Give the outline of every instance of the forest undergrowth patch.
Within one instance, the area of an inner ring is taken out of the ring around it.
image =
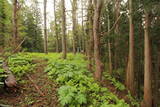
[[[3,85],[1,85],[0,96],[0,105],[11,107],[41,107],[57,107],[57,105],[56,88],[57,86],[53,82],[49,80],[47,75],[44,71],[43,73],[45,67],[47,66],[47,61],[43,59],[39,58],[36,58],[28,54],[18,54],[9,58],[9,67],[10,69],[16,77],[20,88],[17,92],[13,93],[14,92],[7,92],[3,89]],[[35,85],[40,89],[43,94],[44,92],[44,96],[41,96],[35,87]],[[31,82],[28,77],[29,77],[33,80]]]

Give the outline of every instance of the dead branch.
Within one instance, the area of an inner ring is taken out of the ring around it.
[[[40,89],[34,82],[32,78],[28,75],[27,76],[28,78],[32,83],[38,92],[41,96],[45,96],[45,95]]]
[[[25,37],[15,49],[12,53],[12,54],[16,52],[20,47],[22,45],[26,38]]]
[[[108,35],[113,29],[114,31],[114,29],[119,21],[122,15],[121,13],[120,15],[116,21],[115,22],[111,29],[107,32],[102,32],[101,35],[103,36],[104,35]]]

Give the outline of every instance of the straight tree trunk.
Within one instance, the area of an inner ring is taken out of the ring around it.
[[[118,58],[119,58],[117,52],[118,54],[118,46],[119,48],[118,43],[118,39],[120,38],[116,37],[114,43],[114,48],[115,46],[114,53],[114,69],[117,69],[119,67],[119,63]],[[117,21],[119,16],[120,16],[120,0],[116,0],[115,5],[115,21]],[[114,31],[116,35],[119,35],[120,31],[119,30],[119,21],[118,21],[115,27],[115,30]]]
[[[108,41],[108,51],[109,57],[108,55],[109,63],[109,72],[112,76],[112,58],[111,47],[111,43],[109,38]],[[110,30],[110,19],[108,14],[108,33]]]
[[[144,35],[144,99],[143,104],[144,102],[144,107],[152,107],[152,84],[151,86],[152,80],[151,76],[152,72],[151,57],[150,48],[150,43],[149,32],[149,28],[150,24],[149,15],[147,11],[145,9],[145,20]]]
[[[126,85],[127,87],[130,91],[133,96],[135,94],[135,90],[134,85],[135,84],[134,81],[134,31],[133,20],[132,13],[133,15],[132,10],[132,0],[129,0],[129,56],[128,60],[127,75],[127,81]]]
[[[16,0],[14,0],[13,5],[13,9],[14,7],[13,12],[13,43],[15,48],[18,44],[17,42],[18,42],[17,38],[18,40],[18,20],[17,16],[18,6],[18,1]]]
[[[93,7],[92,0],[89,0],[88,16],[89,18],[88,17],[89,21],[89,34],[88,32],[89,36],[89,41],[88,50],[88,54],[89,66],[88,64],[89,71],[93,71],[93,64],[92,66],[93,58],[93,54],[94,50],[93,52],[94,47],[94,43],[92,42],[94,42],[93,29]]]
[[[102,0],[94,0],[94,16],[93,27],[94,43],[94,51],[95,67],[96,68],[95,75],[95,79],[99,81],[101,81],[102,77],[102,73],[104,69],[103,68],[103,64],[101,60],[100,49],[100,33],[99,29],[100,23],[100,18],[102,6],[104,1]]]
[[[81,0],[81,5],[82,11],[81,9],[82,13],[82,29],[81,42],[81,47],[82,49],[80,50],[84,52],[85,50],[85,44],[84,31],[84,17],[83,19],[84,12],[83,14],[84,8],[83,10],[84,6],[83,8],[84,3],[83,0]]]
[[[67,54],[66,43],[66,21],[65,8],[65,0],[61,0],[62,8],[61,6],[62,12],[62,54],[63,52],[62,58],[65,59],[66,59],[67,55],[65,54]]]
[[[46,16],[46,10],[47,0],[44,0],[44,53],[46,53],[47,55],[48,51],[48,45],[47,47],[48,43],[47,40],[48,42],[47,37],[47,29]]]
[[[73,53],[76,54],[77,40],[76,42],[77,36],[76,24],[77,22],[76,16],[77,8],[77,0],[73,0],[72,5],[72,15],[73,29],[72,27],[73,35]]]
[[[56,0],[54,0],[54,11],[55,23],[55,29],[56,41],[56,51],[58,54],[59,50],[59,41],[57,29],[57,22],[56,9]]]

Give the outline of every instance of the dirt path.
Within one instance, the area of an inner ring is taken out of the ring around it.
[[[0,90],[0,104],[11,105],[8,107],[57,107],[58,105],[56,95],[56,86],[52,81],[48,79],[47,74],[44,72],[43,72],[46,65],[47,65],[45,61],[39,60],[40,61],[36,61],[37,65],[35,69],[35,72],[28,74],[32,79],[33,81],[40,89],[44,94],[44,96],[42,96],[38,93],[37,89],[36,89],[31,81],[26,77],[23,78],[25,84],[21,85],[21,88],[18,93],[7,93],[2,90]],[[1,105],[0,107],[2,107]]]

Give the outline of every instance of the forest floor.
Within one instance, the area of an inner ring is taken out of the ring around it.
[[[33,67],[34,68],[33,72],[28,72],[27,73],[28,69],[27,70],[25,76],[20,77],[20,81],[18,83],[19,89],[15,92],[8,90],[11,92],[7,92],[4,88],[0,88],[0,107],[58,107],[61,103],[60,99],[58,103],[58,100],[60,95],[57,96],[57,91],[59,91],[61,86],[56,84],[59,84],[54,80],[58,79],[53,76],[50,76],[49,73],[52,73],[52,70],[46,72],[47,67],[52,63],[55,64],[53,68],[56,69],[56,72],[60,72],[66,69],[65,74],[70,73],[70,71],[75,71],[80,72],[88,69],[83,69],[85,68],[85,64],[87,64],[81,55],[73,56],[75,55],[70,54],[68,55],[68,59],[64,61],[60,60],[60,55],[58,54],[50,54],[46,56],[47,55],[41,54],[31,53],[29,54],[20,54],[16,56],[13,56],[17,59],[13,61],[14,57],[11,61],[15,63],[14,68],[16,68],[16,63],[19,62],[20,64],[25,62],[25,58],[29,60],[32,59],[30,65],[37,65],[35,66],[30,66],[28,67],[29,69]],[[118,105],[121,105],[117,107],[130,107],[127,105],[131,105],[131,103],[138,103],[130,98],[129,99],[128,92],[124,87],[123,91],[122,88],[121,88],[123,84],[116,81],[116,85],[114,80],[114,82],[113,83],[114,78],[108,79],[108,77],[105,77],[106,73],[103,78],[103,82],[102,80],[101,85],[102,86],[96,85],[95,91],[97,88],[102,89],[101,87],[105,88],[109,90],[105,92],[107,95],[100,96],[101,94],[98,96],[101,98],[106,97],[107,100],[102,103],[108,102],[112,104]],[[89,88],[88,92],[92,89],[93,91],[94,87],[90,86],[86,87]],[[88,79],[94,83],[92,84],[96,84],[96,83],[92,81],[92,77],[90,77],[86,79],[87,80]],[[86,77],[87,73],[80,76]],[[64,77],[63,72],[60,77]],[[24,71],[25,67],[21,67],[23,68],[22,70]],[[74,96],[72,100],[76,100]],[[85,80],[84,78],[83,82],[87,82]],[[21,73],[21,70],[17,72]],[[71,65],[66,65],[66,63]],[[79,69],[74,69],[77,67]],[[84,84],[89,84],[88,82]],[[98,105],[94,106],[92,107],[98,107],[96,106]],[[99,99],[98,100],[96,99],[98,103]],[[137,106],[132,106],[135,107],[139,107]],[[74,68],[73,70],[73,66],[74,64]],[[68,81],[61,79],[64,81]],[[87,86],[83,86],[84,88]],[[24,65],[22,64],[23,65],[18,65],[20,66]],[[76,72],[75,75],[77,75]],[[18,60],[20,59],[21,61]]]
[[[116,89],[116,88],[109,80],[103,79],[102,83],[101,81],[102,86],[107,88],[108,89],[113,93],[116,95],[118,95],[116,96],[120,99],[124,99],[126,103],[127,102],[129,104],[131,104],[131,102],[127,95],[128,95],[128,93],[126,89],[122,91],[123,90],[120,90]]]
[[[36,64],[37,64],[35,69],[34,72],[28,74],[27,76],[23,77],[23,84],[20,85],[21,88],[15,93],[10,93],[3,91],[5,90],[0,90],[0,104],[2,104],[6,105],[3,107],[53,107],[57,107],[58,103],[56,95],[56,84],[54,84],[54,82],[49,79],[48,78],[47,74],[44,72],[44,68],[47,66],[47,62],[43,60],[35,60]],[[35,87],[35,85],[39,88],[39,92],[40,91],[45,95],[41,95]],[[2,107],[4,106],[0,105],[0,107]],[[31,79],[33,80],[30,80]],[[6,106],[7,105],[9,106]]]

